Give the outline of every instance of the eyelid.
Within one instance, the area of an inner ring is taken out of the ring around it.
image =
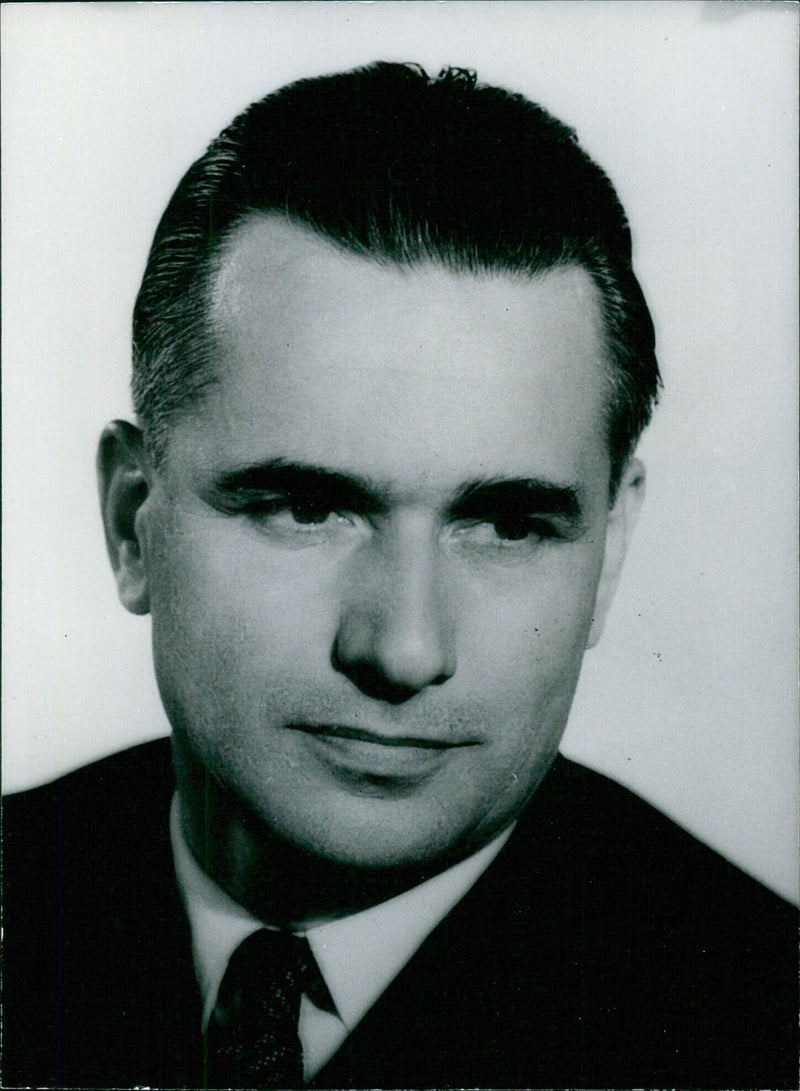
[[[270,504],[290,506],[299,506],[303,504],[318,507],[329,507],[332,511],[335,505],[331,502],[331,498],[312,490],[305,491],[291,490],[279,491],[267,491],[251,496],[248,502],[253,503]]]
[[[312,484],[308,487],[266,488],[238,488],[217,493],[222,508],[233,513],[272,509],[276,511],[282,508],[305,507],[341,514],[349,514],[366,518],[380,510],[376,504],[364,501],[363,497],[347,494],[346,490],[327,487],[324,483],[319,485]]]
[[[517,514],[502,513],[493,515],[488,513],[481,517],[469,517],[456,520],[455,524],[465,531],[481,527],[493,527],[497,533],[498,537],[502,537],[503,530],[519,529],[525,531],[527,536],[542,539],[557,539],[570,537],[569,531],[559,526],[558,521],[550,517],[524,513]]]
[[[334,512],[350,510],[347,506],[338,502],[341,498],[328,495],[326,489],[260,489],[240,488],[221,493],[222,504],[227,510],[242,511],[251,511],[259,509],[272,509],[277,511],[283,508],[300,507],[304,506]]]
[[[561,524],[570,524],[576,521],[570,516],[560,512],[544,511],[523,497],[498,503],[490,497],[459,505],[452,513],[451,518],[460,521],[499,523],[513,521],[537,521],[554,525]]]

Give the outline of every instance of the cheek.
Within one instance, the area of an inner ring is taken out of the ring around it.
[[[601,557],[588,553],[577,558],[580,564],[544,566],[513,586],[473,599],[470,609],[462,615],[460,640],[465,662],[476,679],[484,682],[496,678],[509,692],[530,706],[531,694],[569,680],[579,669],[592,621]]]
[[[506,785],[509,792],[526,794],[530,782],[538,780],[542,758],[554,754],[565,727],[579,675],[592,618],[596,566],[592,564],[582,573],[583,579],[567,579],[558,583],[559,591],[555,592],[553,583],[535,581],[491,611],[483,611],[481,621],[469,627],[469,654],[465,656],[465,673],[473,689],[474,703],[493,725],[497,771],[518,778]]]
[[[218,661],[221,670],[236,669],[236,663],[268,663],[295,656],[328,633],[331,627],[333,590],[324,572],[304,571],[302,580],[295,570],[265,550],[256,535],[243,531],[233,535],[229,523],[212,519],[203,521],[199,526],[177,525],[162,541],[154,540],[157,562],[152,566],[151,605],[155,630],[187,651],[193,648],[200,659]]]
[[[174,726],[191,724],[193,732],[219,731],[224,722],[230,730],[263,693],[263,677],[280,658],[280,629],[288,630],[287,613],[277,589],[265,598],[263,587],[254,588],[254,574],[239,563],[229,544],[219,541],[214,527],[181,525],[177,519],[170,532],[152,541],[154,563],[150,564],[154,662],[162,697]]]

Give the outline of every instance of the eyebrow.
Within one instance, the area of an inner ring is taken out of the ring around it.
[[[279,458],[245,466],[223,474],[214,481],[213,490],[222,500],[243,505],[264,494],[274,493],[301,498],[314,498],[335,508],[366,514],[385,514],[391,507],[392,487],[367,477],[356,476],[318,466]],[[520,477],[471,481],[459,487],[448,507],[451,518],[488,518],[501,514],[533,514],[558,518],[576,530],[582,525],[584,516],[580,489],[574,485],[562,485],[536,478]]]
[[[309,464],[292,462],[282,459],[274,459],[236,469],[217,478],[213,487],[216,494],[244,503],[256,496],[272,493],[301,497],[317,497],[334,507],[369,514],[381,513],[387,510],[386,490],[369,478],[361,478]]]
[[[481,518],[499,514],[520,515],[532,515],[556,517],[566,525],[576,530],[583,526],[584,515],[580,489],[574,485],[561,485],[535,478],[499,478],[486,481],[476,481],[468,484],[459,490],[451,509],[453,516],[463,518]]]

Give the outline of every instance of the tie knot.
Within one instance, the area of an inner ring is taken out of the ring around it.
[[[232,954],[207,1031],[208,1086],[285,1087],[299,1087],[302,1083],[302,1051],[298,1035],[298,1024],[301,996],[313,980],[315,963],[307,940],[287,932],[260,929],[245,940]]]
[[[220,1025],[225,1025],[235,1018],[242,1018],[269,998],[274,1001],[281,997],[292,1005],[296,997],[298,1008],[301,994],[306,990],[313,979],[314,960],[307,939],[289,933],[262,928],[252,934],[237,947],[231,957],[219,991],[214,1014]]]

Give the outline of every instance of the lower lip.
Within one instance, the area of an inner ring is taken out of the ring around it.
[[[392,780],[416,779],[428,776],[435,772],[447,758],[464,748],[451,746],[417,746],[412,744],[388,744],[324,733],[307,731],[300,729],[313,751],[328,764],[343,772],[369,778]]]

